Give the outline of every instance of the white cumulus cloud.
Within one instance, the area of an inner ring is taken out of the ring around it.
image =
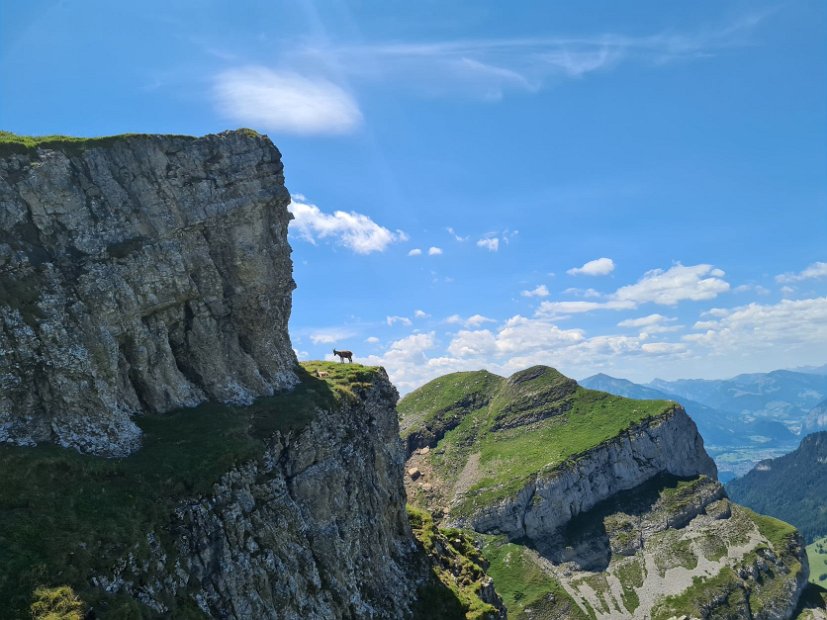
[[[521,293],[522,296],[527,297],[548,297],[550,293],[547,287],[541,284],[533,289],[529,290],[523,290]]]
[[[443,250],[441,248],[434,246],[433,246],[428,249],[428,255],[431,256],[441,255],[443,254]]]
[[[223,71],[215,77],[213,91],[219,111],[225,116],[238,122],[264,129],[297,134],[341,134],[351,132],[359,126],[362,120],[362,114],[356,101],[347,90],[323,77],[310,77],[289,71],[276,71],[260,66],[249,66]]]
[[[608,275],[615,269],[615,265],[612,259],[603,257],[587,262],[583,266],[570,269],[566,272],[570,275],[580,275],[597,276]]]
[[[407,326],[411,326],[413,322],[409,318],[402,316],[386,316],[386,322],[388,326],[392,326],[397,323],[403,325]]]
[[[418,248],[414,248],[408,252],[408,256],[418,256],[422,255],[422,250]]]
[[[385,251],[390,244],[406,240],[407,236],[402,230],[394,232],[378,224],[366,215],[353,212],[336,211],[332,214],[323,212],[319,207],[306,201],[304,197],[298,194],[293,196],[289,207],[295,218],[290,222],[290,230],[314,245],[318,239],[333,239],[342,245],[358,254],[366,254]]]
[[[725,275],[723,271],[707,264],[688,266],[678,264],[666,270],[655,269],[646,273],[637,283],[619,288],[612,296],[613,301],[632,303],[636,306],[643,303],[651,302],[661,305],[672,306],[683,300],[697,301],[711,299],[729,290],[731,285],[721,278]]]

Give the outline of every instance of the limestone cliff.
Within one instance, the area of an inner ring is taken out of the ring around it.
[[[621,432],[617,436],[566,462],[551,471],[535,476],[516,494],[498,502],[487,505],[467,517],[460,517],[458,521],[484,533],[502,533],[513,539],[525,538],[536,541],[545,539],[575,517],[620,492],[634,488],[661,474],[670,474],[681,477],[692,477],[702,474],[715,478],[716,472],[714,463],[704,450],[702,440],[694,424],[681,407],[676,407],[665,415],[643,421]]]
[[[295,360],[287,331],[293,284],[287,232],[289,194],[285,188],[279,152],[267,138],[244,130],[197,138],[169,136],[129,136],[92,140],[58,139],[38,142],[3,143],[0,161],[0,442],[29,445],[46,440],[95,454],[124,456],[140,446],[140,430],[132,418],[137,414],[165,412],[211,400],[241,404],[295,384]]]

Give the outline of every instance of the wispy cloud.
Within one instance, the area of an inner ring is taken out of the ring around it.
[[[355,334],[352,330],[343,328],[325,328],[313,330],[310,334],[310,338],[313,344],[335,344],[351,337]]]
[[[464,96],[486,101],[498,101],[510,92],[537,92],[564,79],[578,79],[628,63],[661,66],[677,61],[707,57],[723,49],[748,44],[753,30],[766,17],[766,13],[753,12],[727,23],[684,32],[672,30],[645,35],[628,35],[616,33],[602,33],[593,35],[464,39],[440,41],[379,42],[364,44],[292,45],[286,54],[295,66],[325,75],[343,75],[353,82],[394,81],[400,86],[428,96]]]
[[[251,66],[227,70],[218,74],[214,82],[214,95],[219,111],[233,121],[263,129],[296,134],[339,134],[351,132],[358,127],[362,120],[362,114],[354,97],[341,86],[323,77],[310,77],[290,71],[275,71],[261,66]]]
[[[402,231],[393,232],[375,222],[368,216],[354,212],[335,211],[331,214],[323,212],[319,207],[308,202],[302,194],[292,195],[292,200],[289,208],[295,217],[290,224],[290,230],[314,245],[318,239],[331,239],[358,254],[365,254],[384,251],[393,243],[407,240],[407,235]]]
[[[792,283],[810,279],[814,279],[827,277],[827,262],[818,261],[813,263],[799,273],[787,273],[776,276],[776,281],[780,283]]]
[[[408,317],[400,316],[386,316],[386,322],[388,326],[392,326],[398,323],[405,326],[412,326],[412,321]]]
[[[493,237],[495,238],[484,238],[477,241],[476,245],[489,251],[493,252],[497,252],[499,248],[499,238]]]

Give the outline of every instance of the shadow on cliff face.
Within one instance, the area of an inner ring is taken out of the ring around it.
[[[89,575],[106,574],[126,550],[134,549],[137,558],[148,557],[147,531],[168,535],[170,516],[182,499],[209,495],[222,476],[240,464],[259,458],[267,440],[277,433],[299,433],[313,421],[319,410],[333,411],[352,389],[359,389],[374,371],[364,367],[343,369],[331,368],[329,382],[319,378],[315,369],[297,368],[300,382],[293,390],[262,398],[245,408],[213,403],[161,415],[146,415],[135,419],[143,431],[143,447],[127,458],[111,459],[83,454],[47,443],[28,448],[0,443],[0,618],[30,617],[28,610],[33,592],[40,585],[73,587],[84,602],[100,610],[113,603],[109,596],[90,587]],[[176,607],[177,617],[186,618]],[[116,614],[105,617],[134,617]]]
[[[542,541],[520,541],[534,549],[544,557],[555,564],[572,562],[581,570],[598,572],[606,570],[614,554],[632,555],[643,546],[643,542],[651,532],[668,527],[681,527],[684,523],[671,523],[669,505],[672,498],[681,494],[681,489],[698,478],[681,478],[667,474],[661,474],[637,487],[617,494],[574,518],[555,536]]]

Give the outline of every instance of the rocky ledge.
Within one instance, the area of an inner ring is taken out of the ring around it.
[[[688,478],[701,474],[716,478],[715,464],[705,452],[701,438],[694,423],[680,406],[675,406],[669,413],[645,420],[586,452],[568,460],[548,473],[540,473],[512,497],[484,507],[467,517],[460,518],[456,525],[469,526],[478,532],[507,535],[511,540],[522,539],[541,541],[554,534],[573,518],[620,492],[631,489],[662,473]]]

